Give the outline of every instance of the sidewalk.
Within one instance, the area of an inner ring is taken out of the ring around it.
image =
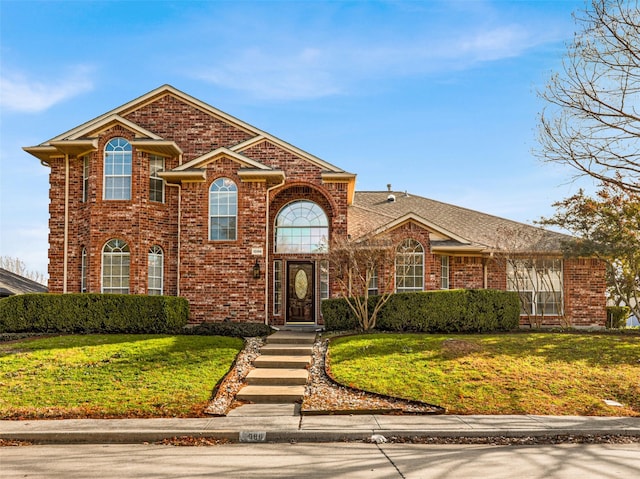
[[[294,405],[247,405],[225,417],[182,419],[101,419],[0,421],[0,439],[63,444],[142,443],[183,436],[225,439],[235,442],[333,442],[349,440],[367,440],[375,433],[387,437],[510,437],[571,435],[575,436],[596,435],[619,435],[640,437],[640,417],[514,416],[404,415],[355,415],[299,416]]]

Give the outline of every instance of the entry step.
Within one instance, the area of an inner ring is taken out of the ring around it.
[[[246,382],[250,385],[304,385],[307,383],[309,376],[308,370],[304,369],[282,368],[270,369],[272,368],[258,368],[250,371],[246,377]]]
[[[267,337],[267,343],[270,344],[311,344],[311,345],[315,342],[316,334],[315,332],[305,332],[287,331],[281,330]]]
[[[286,344],[278,343],[274,344],[270,343],[268,345],[262,346],[260,350],[261,354],[266,355],[285,355],[289,356],[300,355],[311,355],[313,351],[313,345]]]
[[[305,390],[305,386],[260,386],[250,385],[244,387],[237,393],[236,398],[245,401],[250,401],[256,403],[292,403],[302,400]]]
[[[311,362],[311,356],[295,355],[268,355],[262,354],[253,361],[253,365],[257,368],[299,368],[303,369],[308,367]]]

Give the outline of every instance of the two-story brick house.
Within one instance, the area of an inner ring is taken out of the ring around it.
[[[355,176],[176,89],[165,85],[37,146],[23,148],[50,168],[49,292],[88,292],[181,295],[190,301],[193,322],[229,320],[266,322],[270,324],[321,324],[320,302],[337,292],[326,256],[332,239],[386,234],[403,245],[403,256],[409,248],[415,266],[394,281],[398,290],[427,290],[445,288],[515,288],[518,271],[508,262],[498,260],[508,248],[500,248],[500,239],[508,229],[539,233],[537,228],[404,193],[355,191]],[[603,325],[605,321],[604,265],[590,259],[561,260],[558,235],[549,234],[543,250],[521,246],[508,252],[526,259],[533,252],[551,273],[554,291],[529,285],[530,297],[523,306],[528,314],[544,315],[547,325],[569,319],[575,325]]]

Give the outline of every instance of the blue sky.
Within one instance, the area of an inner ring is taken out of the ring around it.
[[[357,190],[385,190],[388,183],[400,190],[528,223],[552,212],[551,204],[575,192],[579,185],[571,181],[574,171],[542,163],[534,156],[537,116],[544,105],[536,96],[553,70],[558,70],[575,29],[572,13],[585,7],[583,0],[340,1],[62,1],[0,0],[0,255],[20,257],[29,269],[47,272],[48,169],[20,148],[36,145],[166,83],[344,169],[358,174]]]

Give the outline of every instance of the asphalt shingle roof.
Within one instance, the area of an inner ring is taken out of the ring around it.
[[[568,240],[568,236],[526,224],[438,201],[402,192],[391,192],[387,191],[365,192],[355,192],[355,199],[348,211],[348,232],[352,238],[359,238],[393,223],[398,219],[409,214],[416,215],[427,223],[443,231],[450,232],[468,241],[471,245],[483,247],[487,249],[505,249],[505,235],[517,231],[525,238],[536,238],[537,247],[524,246],[521,239],[518,246],[512,249],[535,251],[559,252],[562,240]],[[394,195],[395,201],[388,201],[389,195]]]
[[[47,286],[41,284],[19,275],[2,268],[0,268],[0,288],[13,294],[34,293],[43,293],[48,292]]]

